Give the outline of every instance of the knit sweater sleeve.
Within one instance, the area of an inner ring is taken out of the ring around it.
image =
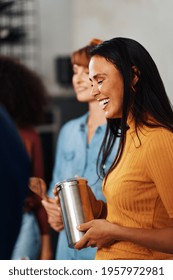
[[[147,158],[146,156],[148,171],[152,179],[155,184],[161,199],[170,217],[173,218],[173,133],[172,133],[165,129],[162,129],[152,134],[148,143],[147,148]]]

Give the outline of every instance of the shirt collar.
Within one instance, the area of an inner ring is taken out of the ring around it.
[[[89,113],[88,112],[84,115],[82,116],[84,117],[81,117],[80,127],[80,131],[84,132],[87,125],[87,121]],[[100,131],[105,130],[106,126],[106,122],[105,124],[99,125],[97,129]]]

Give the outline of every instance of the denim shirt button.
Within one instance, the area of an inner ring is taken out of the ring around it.
[[[106,165],[105,163],[102,167],[105,171],[106,168]]]

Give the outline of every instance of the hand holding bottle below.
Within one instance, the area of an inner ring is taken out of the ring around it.
[[[107,247],[114,243],[116,240],[115,235],[116,231],[118,231],[119,226],[111,223],[107,221],[104,219],[96,219],[80,225],[77,228],[79,231],[86,232],[82,238],[76,243],[74,247],[79,250],[90,246],[92,247],[96,247],[99,249],[103,247]]]

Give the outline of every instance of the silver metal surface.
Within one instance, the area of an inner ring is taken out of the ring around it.
[[[93,219],[93,215],[88,192],[87,180],[83,178],[71,178],[73,179],[68,179],[58,183],[56,185],[60,199],[60,204],[61,204],[63,220],[66,233],[68,241],[68,247],[73,248],[75,243],[80,240],[84,233],[79,231],[76,227],[82,223],[84,223],[92,219]]]

